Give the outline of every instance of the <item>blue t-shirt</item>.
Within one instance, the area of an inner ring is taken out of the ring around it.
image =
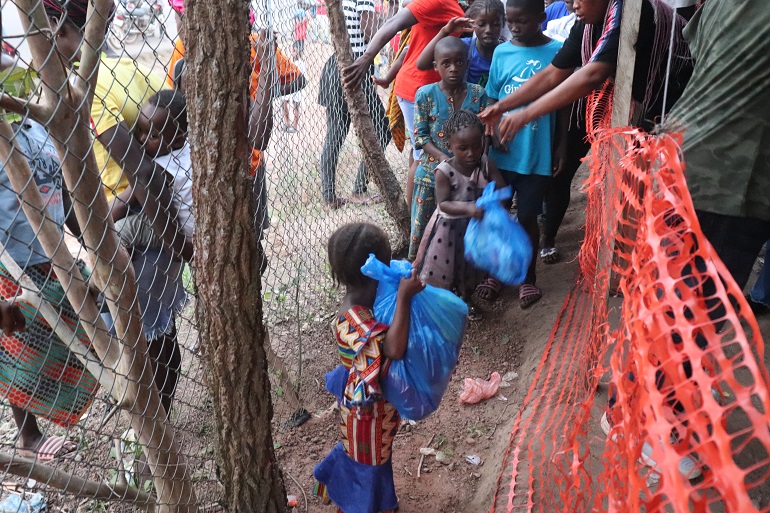
[[[59,158],[48,134],[43,126],[31,120],[26,120],[21,124],[13,126],[16,140],[18,145],[28,162],[37,187],[52,219],[57,225],[61,226],[65,218],[62,200],[62,178]],[[11,257],[21,268],[49,261],[37,239],[35,232],[23,212],[19,199],[12,186],[5,169],[0,168],[0,239]]]
[[[507,42],[498,46],[494,54],[488,83],[486,87],[487,93],[491,99],[500,100],[519,88],[538,72],[546,68],[563,44],[553,40],[548,43],[538,47],[523,47]],[[535,120],[522,128],[508,145],[508,153],[491,148],[489,154],[501,170],[529,175],[533,174],[550,176],[552,171],[551,160],[552,135],[555,125],[555,114],[549,114]]]
[[[548,22],[567,16],[571,13],[568,10],[564,1],[559,1],[551,3],[545,10],[546,20],[542,24],[542,30],[545,31],[547,27]]]
[[[476,84],[485,87],[489,77],[489,72],[492,60],[486,58],[479,53],[476,44],[477,39],[474,35],[473,37],[462,39],[468,49],[468,68],[465,79],[466,82]]]

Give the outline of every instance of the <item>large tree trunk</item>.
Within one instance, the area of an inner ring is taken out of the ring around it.
[[[247,134],[249,62],[248,17],[247,3],[242,0],[215,1],[186,1],[187,34],[193,35],[187,42],[185,87],[187,92],[193,167],[196,229],[195,254],[200,267],[195,271],[198,294],[197,311],[200,333],[205,349],[209,383],[214,403],[220,464],[229,512],[283,512],[286,508],[286,498],[281,474],[275,461],[271,428],[272,411],[268,365],[266,360],[260,277],[261,250],[255,228],[250,176],[247,171]]]
[[[346,90],[345,95],[353,126],[363,152],[368,171],[382,194],[387,212],[391,216],[404,240],[408,243],[410,232],[410,214],[404,198],[402,189],[386,158],[379,141],[362,87],[355,90]],[[353,62],[349,38],[340,0],[327,0],[327,9],[333,43],[340,71]]]

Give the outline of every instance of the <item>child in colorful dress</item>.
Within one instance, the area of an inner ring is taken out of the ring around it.
[[[556,115],[545,115],[524,126],[507,147],[497,144],[490,151],[489,155],[497,164],[506,183],[512,186],[517,195],[518,219],[521,225],[528,233],[533,249],[533,257],[525,280],[519,289],[520,308],[528,308],[541,299],[543,293],[536,285],[536,265],[540,234],[537,218],[552,179],[552,163],[553,137],[556,125]],[[492,104],[505,97],[523,85],[537,73],[547,67],[563,44],[550,39],[541,32],[541,24],[545,18],[543,0],[506,0],[506,20],[512,34],[512,40],[498,46],[494,53],[489,81],[486,87]]]
[[[487,106],[487,94],[482,86],[467,83],[464,78],[468,67],[467,48],[459,38],[447,37],[437,43],[435,51],[435,67],[441,77],[439,82],[421,87],[417,92],[415,104],[415,146],[423,151],[415,175],[411,209],[411,233],[408,259],[414,262],[426,225],[436,208],[434,174],[436,166],[452,156],[443,126],[456,110],[465,109],[477,114]]]
[[[454,33],[473,31],[473,35],[469,37],[464,37],[460,40],[467,46],[468,67],[464,81],[484,87],[488,81],[491,64],[495,48],[501,43],[502,30],[505,23],[505,13],[503,3],[499,0],[476,0],[466,12],[466,17],[452,19],[443,27],[439,33],[424,49],[417,62],[418,69],[426,70],[433,68],[435,44]]]
[[[327,503],[333,502],[341,513],[389,513],[398,508],[391,460],[392,444],[400,424],[400,417],[394,406],[382,397],[379,378],[386,374],[391,360],[402,358],[406,350],[412,297],[424,289],[424,285],[414,273],[400,282],[394,319],[390,328],[375,321],[373,310],[378,282],[363,275],[360,269],[371,253],[382,262],[389,263],[392,255],[387,235],[378,227],[365,223],[343,225],[330,238],[328,244],[329,260],[333,279],[346,288],[335,327],[337,347],[342,364],[327,376],[326,388],[337,397],[340,417],[341,441],[313,471],[317,482],[314,492]]]
[[[505,183],[495,164],[484,155],[484,126],[474,113],[462,109],[454,113],[445,126],[444,130],[449,141],[449,146],[454,156],[438,165],[435,174],[435,191],[438,207],[427,226],[416,261],[416,266],[420,271],[420,277],[428,284],[453,291],[469,305],[469,320],[480,320],[481,314],[472,302],[471,297],[475,289],[486,278],[485,274],[467,262],[464,256],[464,236],[471,218],[481,218],[484,212],[474,205],[489,182],[495,182],[497,189]]]

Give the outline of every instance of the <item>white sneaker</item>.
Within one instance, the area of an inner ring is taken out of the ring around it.
[[[679,472],[689,480],[695,479],[701,476],[702,472],[695,459],[689,456],[685,456],[681,458],[678,466]],[[660,474],[661,470],[656,463],[651,457],[653,453],[653,448],[648,442],[644,442],[642,449],[642,452],[639,461],[643,464],[653,469],[656,474]]]

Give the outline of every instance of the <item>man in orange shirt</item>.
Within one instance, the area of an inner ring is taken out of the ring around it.
[[[263,152],[267,148],[272,131],[272,88],[267,86],[274,80],[272,75],[276,74],[279,85],[278,92],[281,97],[303,89],[307,83],[301,71],[276,47],[273,38],[268,36],[267,31],[263,29],[252,34],[250,38],[252,72],[250,82],[250,95],[252,103],[249,130],[252,148],[252,155],[250,161],[250,174],[255,178],[253,188],[256,205],[255,224],[258,228],[261,240],[263,230],[270,226],[267,214],[267,190],[265,180],[266,171]],[[183,22],[184,7],[183,0],[169,0],[175,12],[179,36],[176,41],[168,69],[167,83],[172,86],[181,84],[180,76],[174,72],[182,69],[185,52],[183,41],[184,37]],[[275,53],[274,70],[263,69],[261,58],[269,53],[269,41],[273,41],[273,49]]]

